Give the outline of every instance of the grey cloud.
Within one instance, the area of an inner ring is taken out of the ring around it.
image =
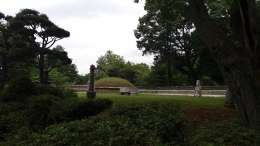
[[[112,3],[106,0],[79,0],[73,3],[65,3],[48,7],[40,8],[39,8],[38,12],[44,13],[48,15],[51,15],[52,19],[62,19],[71,17],[82,18],[91,18],[98,17],[100,13],[111,14],[121,15],[138,13],[139,10],[137,9],[130,8],[126,6],[125,7],[115,3]]]

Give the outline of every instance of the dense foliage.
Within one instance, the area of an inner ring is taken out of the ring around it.
[[[76,121],[55,125],[49,127],[41,133],[36,133],[30,134],[26,132],[22,135],[21,133],[17,134],[15,139],[11,139],[5,144],[18,143],[18,142],[22,145],[60,145],[58,144],[67,145],[119,145],[117,146],[126,145],[172,145],[174,144],[179,145],[184,142],[185,124],[186,120],[184,114],[177,110],[173,110],[168,107],[162,107],[155,105],[151,107],[147,107],[131,105],[132,106],[119,107],[111,111],[111,116],[104,118],[91,118],[86,120]]]
[[[126,62],[123,57],[113,53],[112,51],[108,50],[105,55],[101,55],[96,62],[97,63],[96,74],[95,79],[97,80],[108,77],[115,77],[124,79],[128,81],[137,86],[142,86],[147,85],[146,78],[150,70],[149,66],[147,64],[143,63],[134,64],[134,63],[128,61]]]
[[[241,118],[252,127],[259,127],[260,123],[260,114],[259,110],[260,106],[259,102],[260,92],[260,71],[259,73],[260,65],[259,59],[260,50],[259,52],[260,45],[258,40],[260,36],[259,21],[260,4],[258,0],[229,1],[221,0],[216,1],[198,0],[187,0],[179,6],[177,5],[169,6],[169,12],[175,12],[180,15],[184,12],[188,14],[185,18],[190,18],[196,29],[196,31],[200,37],[207,46],[213,56],[219,67],[232,96],[233,96],[241,115]],[[147,0],[145,1],[153,4],[163,4],[167,1],[155,0]],[[159,14],[164,11],[157,11],[156,14]],[[175,2],[182,2],[182,0],[176,0]],[[171,14],[172,17],[176,18],[176,15]],[[139,0],[135,0],[134,2],[139,2]],[[170,24],[170,26],[174,26],[174,24]],[[182,7],[182,10],[177,8]],[[159,23],[155,23],[156,26]],[[169,20],[168,18],[165,23]]]
[[[22,77],[15,80],[6,88],[0,92],[0,139],[1,141],[5,140],[7,142],[11,139],[13,139],[12,135],[18,135],[25,130],[28,134],[34,132],[40,132],[50,125],[57,124],[63,122],[67,122],[71,121],[84,119],[98,114],[102,112],[102,111],[111,107],[113,102],[107,99],[87,100],[82,100],[77,98],[77,93],[72,89],[56,86],[48,85],[44,84],[34,83],[29,79],[24,77]]]
[[[49,76],[51,71],[58,68],[58,72],[61,74],[65,74],[69,77],[68,81],[75,80],[75,67],[70,66],[72,62],[67,53],[62,46],[57,46],[51,49],[57,41],[70,36],[70,33],[62,28],[59,27],[55,24],[44,14],[32,9],[22,9],[14,16],[5,15],[0,12],[0,78],[1,76],[0,85],[0,90],[3,90],[6,84],[13,78],[15,78],[20,75],[29,76],[33,79],[39,79],[39,82],[44,83],[48,83],[54,81],[52,72],[52,81],[48,80],[51,78]],[[66,65],[66,70],[71,72],[70,73],[63,71]],[[56,83],[60,83],[60,81],[56,80]],[[63,84],[67,82],[63,80]]]

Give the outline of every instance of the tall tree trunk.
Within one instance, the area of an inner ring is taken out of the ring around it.
[[[194,68],[192,66],[188,65],[188,69],[190,84],[193,86],[197,85],[196,84],[196,80]]]
[[[8,71],[7,58],[4,54],[2,57],[2,74],[0,86],[0,90],[1,92],[4,88],[7,81]]]
[[[243,49],[238,49],[233,43],[213,22],[209,17],[208,13],[204,5],[203,0],[189,0],[189,8],[191,11],[191,16],[194,23],[199,34],[203,40],[208,46],[210,50],[218,64],[222,72],[227,84],[229,88],[233,91],[234,99],[237,105],[242,118],[246,122],[252,127],[260,126],[260,84],[259,56],[258,49],[259,51],[258,41],[257,37],[258,33],[257,27],[254,14],[253,16],[254,10],[254,0],[239,0],[240,5],[240,9],[242,16],[244,27],[244,36],[246,45]]]
[[[40,54],[39,65],[40,81],[40,83],[44,84],[45,83],[44,74],[44,55],[42,54]]]
[[[172,65],[171,67],[172,63],[171,65],[171,59],[168,59],[167,64],[167,76],[168,86],[169,86],[173,85],[171,84],[173,79],[172,78]]]
[[[44,82],[45,84],[49,84],[48,78],[48,74],[49,72],[48,71],[44,71]]]

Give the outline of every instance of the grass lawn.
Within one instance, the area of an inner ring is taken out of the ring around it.
[[[216,123],[229,122],[238,117],[238,113],[237,109],[232,109],[224,107],[225,98],[221,97],[199,97],[199,98],[191,96],[166,95],[146,94],[137,94],[136,96],[126,95],[121,95],[118,93],[97,93],[96,98],[110,98],[113,102],[113,107],[121,105],[126,105],[133,104],[140,105],[140,104],[144,105],[154,103],[171,106],[174,108],[179,108],[183,110],[186,116],[190,121],[188,125],[189,129],[186,136],[187,139],[191,139],[196,133],[195,131],[201,127],[212,124]],[[86,99],[86,93],[78,93],[78,97],[82,99]],[[99,115],[102,116],[106,116],[108,111]]]
[[[146,94],[137,94],[136,96],[126,95],[121,95],[118,93],[97,93],[96,98],[106,98],[110,99],[114,102],[114,106],[132,104],[148,104],[152,103],[165,104],[174,106],[178,106],[184,108],[188,107],[191,108],[203,108],[201,107],[208,108],[217,108],[215,107],[221,108],[223,107],[225,100],[225,98],[221,97],[201,97],[197,98],[192,96],[188,96],[170,95],[166,95]],[[82,99],[86,99],[86,93],[78,93],[78,97]]]
[[[230,121],[238,117],[238,113],[237,109],[232,109],[224,107],[225,98],[221,97],[200,97],[198,98],[191,96],[165,95],[147,94],[138,94],[135,96],[125,95],[121,95],[118,93],[97,93],[96,98],[107,98],[113,100],[113,108],[122,105],[128,105],[132,104],[141,105],[148,105],[152,103],[155,103],[163,105],[168,105],[174,108],[178,108],[183,110],[187,118],[193,120],[200,121],[194,125],[192,124],[195,129],[201,126],[204,126],[210,124],[216,123],[220,123],[226,121]],[[78,97],[82,99],[86,99],[86,93],[78,93]],[[108,111],[100,115],[105,115]],[[191,135],[194,133],[190,131]]]

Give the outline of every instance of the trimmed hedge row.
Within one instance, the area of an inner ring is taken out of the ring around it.
[[[17,138],[7,142],[4,144],[19,143],[21,146],[26,145],[91,145],[96,146],[111,145],[115,146],[130,145],[154,146],[167,145],[182,145],[184,142],[184,138],[186,118],[183,113],[178,110],[171,110],[170,108],[160,107],[137,106],[133,105],[131,106],[119,107],[113,110],[112,111],[109,117],[102,118],[94,117],[77,121],[73,121],[66,123],[57,124],[49,127],[41,133],[28,134],[25,140],[24,135],[18,134],[13,137]]]

